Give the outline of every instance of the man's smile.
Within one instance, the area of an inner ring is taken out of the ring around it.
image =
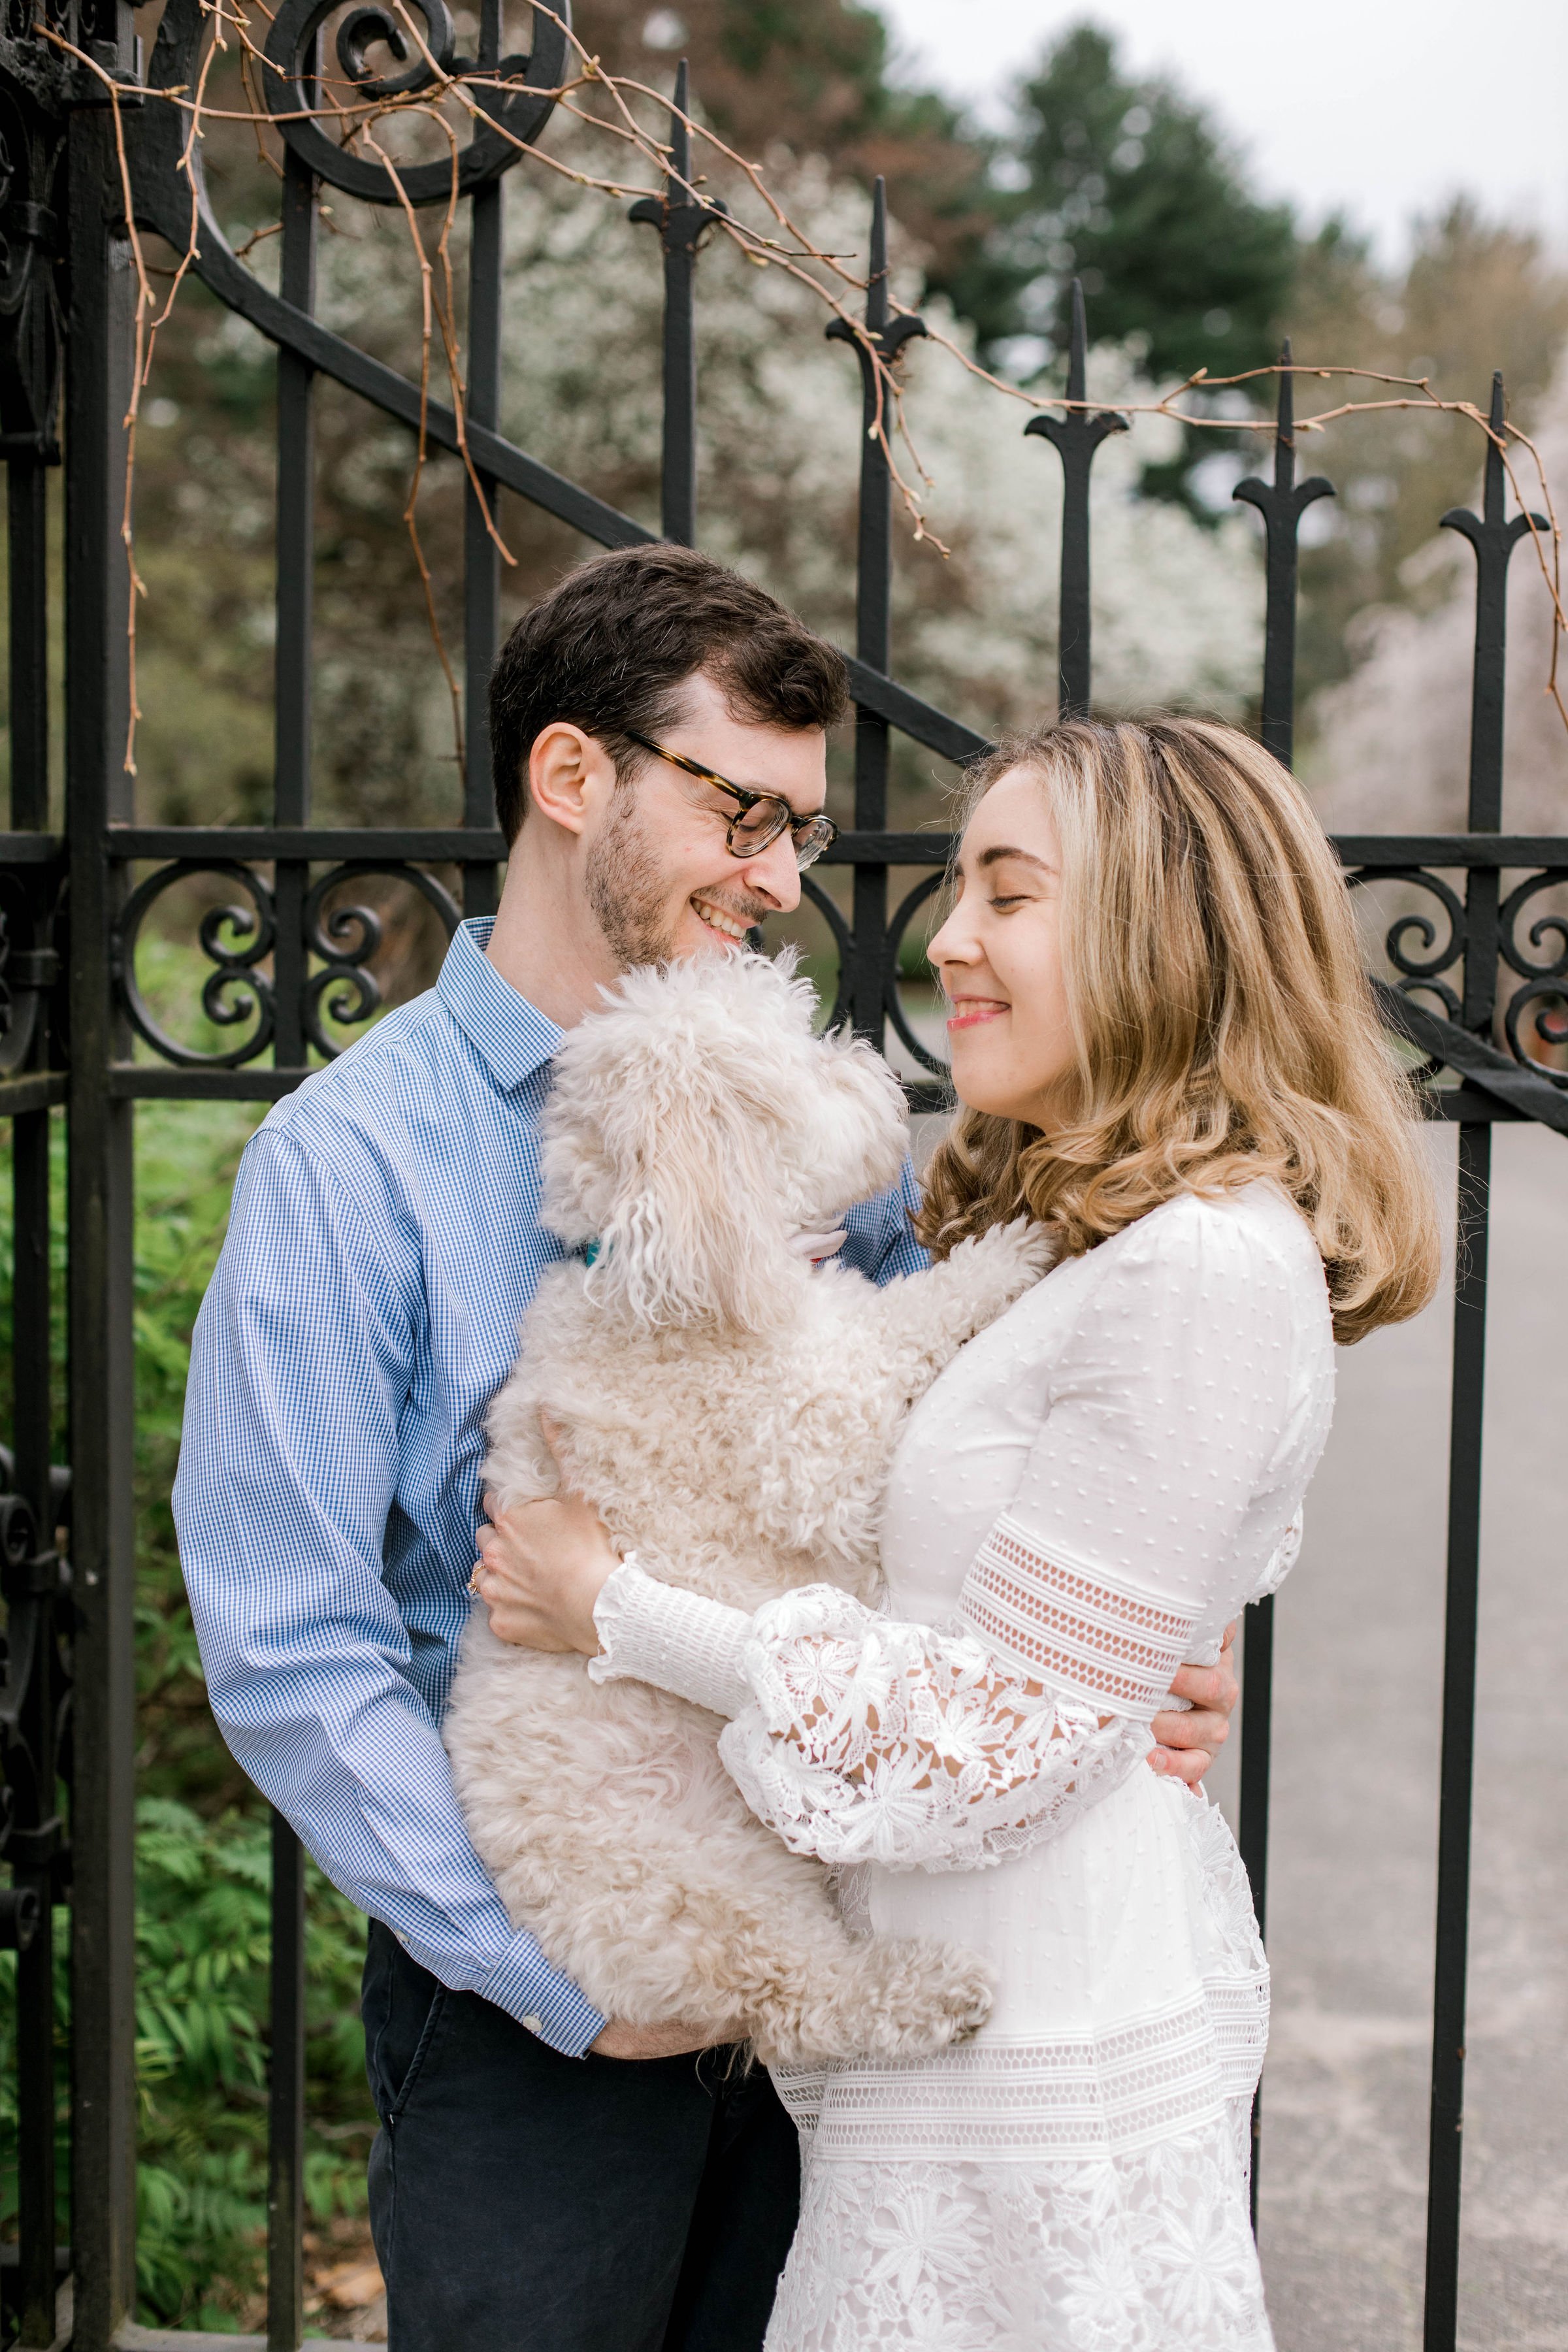
[[[759,919],[741,917],[714,899],[694,894],[689,901],[693,910],[706,926],[726,940],[743,944],[752,922]]]

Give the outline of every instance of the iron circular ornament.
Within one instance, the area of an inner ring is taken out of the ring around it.
[[[465,197],[497,179],[542,131],[566,75],[570,0],[532,9],[533,39],[530,55],[474,60],[454,55],[455,29],[445,0],[393,0],[391,5],[353,7],[338,29],[332,82],[355,105],[390,103],[437,89],[442,77],[468,81],[474,103],[485,120],[457,158],[457,194]],[[399,167],[395,181],[385,166],[339,144],[321,121],[319,36],[342,0],[285,0],[273,20],[265,52],[274,71],[262,79],[268,109],[290,150],[321,180],[361,201],[390,206],[405,201],[417,207],[450,201],[454,165],[445,160]],[[384,46],[406,71],[378,76],[369,63],[367,49]],[[416,38],[403,20],[405,11],[424,23]]]

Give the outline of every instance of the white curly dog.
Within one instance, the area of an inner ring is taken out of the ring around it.
[[[880,1288],[843,1266],[814,1267],[789,1244],[898,1178],[908,1117],[897,1080],[867,1045],[813,1034],[814,996],[787,962],[739,954],[634,971],[565,1040],[543,1129],[543,1223],[582,1256],[549,1270],[524,1320],[519,1365],[491,1407],[487,1484],[505,1507],[557,1491],[538,1415],[547,1409],[569,1476],[650,1574],[751,1612],[787,1588],[827,1580],[865,1600],[876,1592],[880,1504],[893,1448],[909,1410],[959,1349],[1046,1271],[1044,1239],[1020,1223],[965,1243],[942,1265]],[[510,1912],[605,2014],[634,2026],[685,2019],[718,2042],[750,2040],[763,2061],[929,2053],[975,2031],[990,2008],[984,1964],[952,1946],[849,1933],[821,1865],[791,1853],[751,1814],[718,1759],[719,1718],[689,1702],[633,1681],[594,1683],[582,1658],[504,1646],[475,1608],[443,1731],[471,1837]]]

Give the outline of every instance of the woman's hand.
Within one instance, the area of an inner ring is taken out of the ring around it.
[[[1226,1630],[1219,1663],[1212,1667],[1184,1665],[1173,1678],[1173,1693],[1190,1701],[1191,1712],[1165,1712],[1155,1717],[1152,1727],[1156,1743],[1147,1759],[1152,1769],[1196,1788],[1229,1734],[1229,1718],[1240,1694],[1235,1669],[1234,1643],[1237,1627],[1234,1622]]]
[[[477,1538],[479,1556],[469,1585],[489,1611],[491,1631],[504,1643],[544,1652],[596,1654],[600,1646],[594,1621],[594,1604],[619,1559],[596,1512],[582,1496],[565,1490],[560,1496],[519,1505],[503,1514],[488,1494],[484,1504],[490,1524],[481,1528]],[[554,1452],[551,1427],[542,1421],[546,1439]]]

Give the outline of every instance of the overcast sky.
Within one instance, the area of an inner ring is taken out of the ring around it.
[[[1061,26],[1089,16],[1121,37],[1124,56],[1133,68],[1168,69],[1218,112],[1248,150],[1259,185],[1296,199],[1311,218],[1342,207],[1375,233],[1388,253],[1401,246],[1408,218],[1461,187],[1476,192],[1491,210],[1537,224],[1568,247],[1568,0],[1517,0],[1497,15],[1469,0],[1320,0],[1289,9],[1270,0],[877,0],[901,43],[909,69],[956,94],[987,103]]]

